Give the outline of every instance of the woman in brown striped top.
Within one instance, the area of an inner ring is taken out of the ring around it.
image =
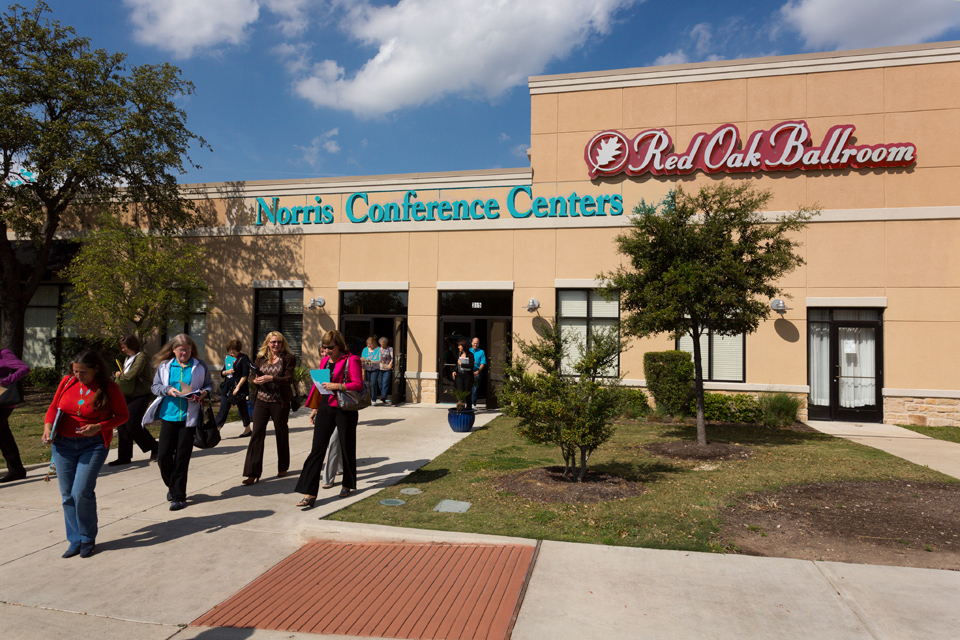
[[[293,394],[292,389],[296,360],[282,334],[275,331],[267,335],[258,353],[250,375],[258,387],[252,417],[252,433],[248,448],[243,472],[245,485],[251,485],[258,481],[262,474],[265,437],[267,422],[273,420],[278,452],[278,478],[286,475],[290,461],[288,422]]]

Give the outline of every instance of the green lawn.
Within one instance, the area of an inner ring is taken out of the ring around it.
[[[53,397],[53,391],[46,393],[28,393],[26,401],[20,404],[12,413],[9,420],[11,430],[16,440],[21,456],[24,465],[50,461],[50,446],[41,444],[40,441],[43,431],[45,413]],[[240,420],[237,408],[233,407],[228,417],[227,422]],[[156,438],[159,433],[159,421],[149,426],[150,431]],[[110,448],[116,448],[118,438],[114,437]],[[6,463],[0,456],[0,469],[6,468]],[[218,410],[215,404],[214,411]]]
[[[904,425],[897,425],[903,428],[931,437],[951,442],[960,443],[960,427],[935,427]]]
[[[588,505],[535,503],[496,488],[493,483],[499,475],[524,468],[562,464],[558,448],[527,443],[514,432],[512,419],[501,417],[477,431],[398,484],[330,516],[329,519],[427,529],[450,530],[554,540],[703,551],[722,551],[717,538],[719,512],[745,492],[781,489],[785,486],[825,481],[907,479],[919,481],[956,482],[951,478],[874,449],[818,433],[804,433],[753,426],[708,426],[710,441],[742,444],[755,453],[749,460],[721,462],[715,470],[696,470],[696,464],[658,458],[641,449],[641,444],[678,439],[695,440],[694,426],[629,422],[619,427],[611,441],[599,449],[591,460],[591,468],[614,473],[643,483],[649,491],[640,497]],[[465,514],[438,513],[432,510],[443,498],[473,503]],[[390,507],[378,504],[384,497],[407,500],[404,506]],[[425,493],[411,496],[399,493],[402,488],[417,487]]]

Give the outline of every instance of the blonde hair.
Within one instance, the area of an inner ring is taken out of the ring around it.
[[[155,364],[159,365],[161,363],[174,358],[173,349],[179,346],[188,345],[191,347],[191,358],[200,359],[198,347],[191,337],[186,334],[178,334],[166,343],[160,350],[155,357]]]
[[[267,334],[260,348],[256,354],[260,358],[268,359],[272,353],[269,347],[270,340],[275,337],[280,339],[281,343],[281,355],[286,354],[293,355],[285,338],[279,331],[273,331]]]

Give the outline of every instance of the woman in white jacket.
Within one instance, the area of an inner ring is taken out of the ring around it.
[[[144,415],[143,424],[161,419],[157,458],[162,478],[168,489],[167,498],[170,503],[170,510],[175,511],[186,507],[186,489],[188,470],[196,428],[202,421],[202,401],[212,393],[212,382],[208,367],[199,357],[198,348],[192,339],[186,334],[179,334],[162,347],[155,359],[157,369],[151,389],[157,397]]]

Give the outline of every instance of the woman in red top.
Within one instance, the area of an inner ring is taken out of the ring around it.
[[[305,462],[296,488],[297,492],[305,494],[303,498],[296,506],[312,507],[316,499],[320,482],[324,458],[331,437],[335,428],[339,438],[342,455],[343,479],[340,497],[347,497],[356,487],[356,430],[358,422],[358,411],[343,410],[338,406],[336,391],[344,389],[357,392],[361,391],[363,376],[360,358],[348,353],[343,335],[338,331],[332,330],[325,333],[321,340],[320,353],[323,357],[320,367],[330,369],[330,381],[322,384],[323,388],[330,393],[322,395],[320,408],[311,414],[311,420],[314,424],[312,450]]]
[[[78,554],[85,558],[94,552],[98,525],[95,489],[98,474],[107,456],[114,428],[125,423],[128,417],[126,401],[118,385],[109,378],[107,367],[97,353],[85,350],[77,354],[71,365],[72,374],[62,379],[46,414],[43,443],[52,442],[52,458],[56,467],[65,520],[68,548],[63,557],[68,558]]]

